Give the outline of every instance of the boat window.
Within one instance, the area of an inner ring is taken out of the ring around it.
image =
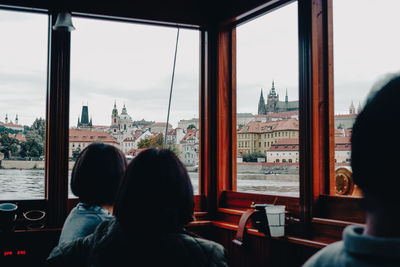
[[[299,197],[299,161],[297,153],[287,156],[287,152],[297,152],[299,145],[298,56],[297,1],[236,27],[237,39],[237,120],[236,131],[244,142],[249,142],[250,147],[237,147],[237,191],[242,192]],[[256,148],[256,138],[267,144],[266,149],[261,152]],[[282,132],[290,132],[290,138]]]
[[[45,178],[45,122],[46,100],[47,70],[48,24],[48,15],[0,10],[0,36],[2,36],[0,44],[0,90],[1,94],[0,101],[0,200],[45,199]]]
[[[335,173],[334,182],[329,183],[336,188],[330,190],[332,194],[351,196],[360,196],[360,192],[353,183],[351,177],[350,154],[351,148],[350,141],[353,124],[364,106],[370,94],[375,90],[374,86],[376,82],[390,78],[391,73],[400,72],[400,53],[398,48],[400,44],[400,37],[393,32],[393,25],[400,25],[400,19],[396,11],[400,8],[400,3],[395,0],[387,0],[383,6],[381,0],[370,1],[354,0],[356,1],[333,0],[333,11],[334,76],[334,108],[335,154]],[[354,19],[354,14],[357,14],[357,19]],[[344,168],[350,172],[343,172]],[[359,11],[362,5],[362,12]],[[378,131],[380,129],[370,129]]]
[[[79,138],[69,140],[69,148],[70,170],[81,150],[75,144],[85,140],[87,144],[91,142],[102,142],[118,147],[126,156],[129,161],[144,149],[150,147],[167,147],[176,153],[186,166],[193,183],[194,193],[198,195],[199,179],[198,171],[199,155],[199,34],[197,30],[180,29],[177,45],[177,28],[156,26],[73,17],[73,21],[76,31],[72,32],[71,43],[70,127],[70,135],[75,135]],[[176,48],[177,46],[176,61],[167,134],[165,138],[169,100]],[[98,131],[102,134],[92,134]],[[68,196],[73,197],[71,191]]]

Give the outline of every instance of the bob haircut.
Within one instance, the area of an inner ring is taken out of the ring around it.
[[[126,168],[127,162],[125,157],[120,150],[113,146],[101,143],[92,143],[83,150],[78,157],[73,168],[71,176],[71,189],[74,194],[79,197],[80,201],[93,205],[113,205],[121,179],[122,175]]]
[[[186,224],[193,220],[194,202],[192,184],[185,166],[183,164],[172,151],[164,149],[159,150],[152,148],[142,152],[135,158],[131,162],[126,169],[114,207],[114,214],[117,220],[127,232],[134,230],[142,223],[151,229],[152,232],[159,232],[168,233],[181,231]],[[149,231],[145,231],[147,235]]]

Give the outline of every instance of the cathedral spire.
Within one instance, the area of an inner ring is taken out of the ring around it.
[[[269,94],[271,96],[276,96],[276,93],[274,84],[274,80],[272,80],[272,85],[271,90]]]
[[[116,100],[114,103],[114,107],[112,111],[112,117],[119,115],[118,114],[117,106],[116,105]]]
[[[18,114],[16,114],[15,123],[17,126],[18,124]]]
[[[124,103],[123,108],[121,114],[127,114],[127,110],[125,105]]]
[[[259,101],[258,106],[258,115],[266,115],[267,113],[265,102],[263,95],[263,92],[261,87],[261,92]]]
[[[6,112],[5,123],[8,123],[8,114]]]
[[[287,104],[288,100],[288,92],[286,87],[286,92],[285,101]]]
[[[351,103],[351,104],[349,108],[349,114],[355,114],[355,108],[352,100]]]

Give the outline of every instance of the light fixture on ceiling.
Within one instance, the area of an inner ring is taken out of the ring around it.
[[[68,32],[75,30],[75,28],[72,23],[72,18],[71,13],[67,12],[59,12],[55,23],[53,27],[53,30],[58,31],[70,31]]]

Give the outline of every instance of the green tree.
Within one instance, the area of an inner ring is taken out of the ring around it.
[[[161,149],[163,146],[163,142],[164,142],[163,138],[163,134],[160,134],[156,136],[151,136],[151,137],[140,140],[138,144],[138,148],[142,149],[143,148],[157,148]]]
[[[257,158],[264,158],[265,160],[266,156],[265,155],[259,152],[255,152],[251,153],[248,154],[244,155],[243,156],[243,162],[257,162]]]
[[[5,132],[0,133],[0,152],[4,154],[4,157],[8,159],[9,158],[18,151],[19,142],[17,139],[9,137],[9,133],[7,131]]]
[[[25,157],[38,158],[44,155],[44,146],[41,144],[37,143],[35,139],[27,139],[27,141],[21,143],[21,148],[19,154],[21,157]]]
[[[36,118],[31,127],[30,126],[30,131],[32,131],[39,135],[44,142],[45,136],[45,120],[41,118]]]
[[[186,128],[189,129],[196,129],[196,126],[192,124],[191,124]]]
[[[36,158],[40,157],[44,155],[45,132],[45,120],[41,118],[37,118],[29,128],[24,127],[25,131],[26,142],[21,142],[21,148],[19,153],[20,157],[31,157]]]
[[[81,152],[80,148],[78,147],[77,149],[72,152],[72,159],[75,161]]]
[[[4,127],[6,126],[0,125],[0,133],[4,133],[7,132],[5,133],[17,134],[18,132],[22,132],[20,131],[14,130],[12,129]]]
[[[150,147],[150,138],[147,138],[140,140],[138,144],[138,147],[139,149],[146,148]]]
[[[167,148],[168,149],[173,152],[176,156],[179,156],[180,152],[176,145],[174,144],[169,144]]]

